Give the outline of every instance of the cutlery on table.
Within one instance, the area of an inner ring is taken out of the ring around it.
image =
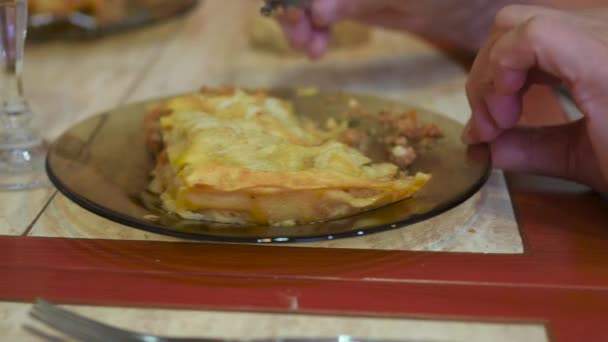
[[[102,323],[64,309],[40,298],[33,306],[29,314],[34,318],[54,329],[78,341],[95,342],[212,342],[390,342],[386,340],[380,340],[358,339],[344,335],[331,338],[269,338],[257,339],[201,338],[193,338],[171,337],[156,336],[118,328]],[[30,332],[42,338],[52,341],[62,341],[30,326],[25,328]]]
[[[261,9],[261,13],[265,16],[270,16],[276,11],[282,8],[284,9],[293,8],[305,9],[310,6],[311,0],[264,0],[265,4]]]

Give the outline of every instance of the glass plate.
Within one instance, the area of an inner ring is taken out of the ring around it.
[[[473,153],[460,141],[461,125],[443,116],[378,97],[330,92],[323,92],[310,96],[298,96],[295,90],[284,89],[270,91],[274,95],[293,101],[297,114],[324,123],[328,116],[340,118],[349,112],[349,103],[354,97],[367,112],[376,113],[382,110],[416,110],[420,121],[436,123],[446,135],[412,165],[411,170],[432,173],[433,179],[412,198],[343,219],[291,227],[233,225],[182,219],[161,209],[157,198],[145,191],[155,162],[145,146],[143,121],[146,110],[162,99],[127,105],[93,117],[71,128],[54,142],[50,149],[47,161],[47,169],[51,180],[63,194],[86,209],[116,222],[147,231],[189,239],[222,242],[263,243],[279,243],[327,240],[364,235],[403,227],[440,214],[458,205],[476,193],[488,178],[491,168],[488,148],[481,148]],[[363,152],[376,161],[386,160],[385,149],[372,144],[370,150]]]
[[[199,3],[199,0],[173,0],[169,1],[149,0],[129,0],[126,5],[125,13],[121,17],[105,21],[101,21],[92,16],[77,12],[70,15],[61,17],[43,13],[31,15],[29,19],[28,40],[41,41],[60,39],[85,39],[96,38],[110,34],[118,33],[152,24],[164,20],[185,14]]]

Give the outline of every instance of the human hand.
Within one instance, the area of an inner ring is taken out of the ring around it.
[[[489,143],[492,151],[492,158],[495,166],[506,170],[529,172],[565,178],[587,184],[599,192],[608,193],[608,9],[598,9],[582,12],[568,12],[539,7],[515,5],[507,7],[500,11],[496,17],[494,26],[486,44],[481,50],[473,66],[467,86],[467,92],[472,111],[472,117],[463,134],[463,139],[467,144]],[[522,98],[529,86],[536,83],[555,84],[561,83],[568,87],[577,106],[584,115],[584,119],[561,126],[537,128],[516,128],[522,112]]]
[[[305,12],[291,8],[279,19],[282,24],[290,42],[294,48],[304,50],[313,58],[318,58],[324,54],[328,46],[331,28],[337,22],[348,19],[392,29],[407,30],[431,39],[444,42],[473,50],[479,48],[484,40],[495,14],[509,0],[464,0],[460,1],[430,0],[423,1],[411,0],[312,0],[311,10]]]

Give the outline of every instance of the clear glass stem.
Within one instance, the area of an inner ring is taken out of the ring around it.
[[[33,133],[29,126],[32,116],[23,93],[22,78],[24,46],[27,29],[27,4],[25,0],[0,0],[0,38],[1,42],[0,61],[0,84],[1,88],[0,95],[0,120],[3,139],[1,143],[5,149],[15,144],[24,148],[23,144],[30,145],[39,143],[39,138],[31,136]]]
[[[46,146],[37,131],[31,127],[32,114],[24,95],[22,81],[23,59],[28,17],[27,8],[27,0],[0,0],[0,190],[17,190],[28,189],[46,184],[46,178],[42,172],[46,153]]]

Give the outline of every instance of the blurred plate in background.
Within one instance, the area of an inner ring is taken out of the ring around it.
[[[63,39],[88,39],[101,37],[106,35],[118,33],[156,23],[160,21],[180,16],[188,12],[198,4],[200,0],[172,0],[168,1],[156,0],[108,0],[108,6],[112,7],[107,11],[103,7],[85,6],[76,11],[64,14],[59,6],[55,12],[42,10],[38,12],[31,9],[36,8],[34,2],[30,3],[30,11],[28,39],[35,41],[41,41]],[[104,3],[106,0],[96,0],[92,2]]]

